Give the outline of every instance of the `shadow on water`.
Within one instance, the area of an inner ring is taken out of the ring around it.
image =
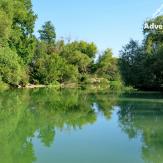
[[[78,90],[70,90],[56,91],[52,89],[36,89],[32,90],[19,90],[5,91],[0,94],[0,162],[7,163],[31,163],[37,160],[32,140],[35,136],[36,131],[37,133],[37,139],[39,139],[45,147],[49,147],[54,143],[56,134],[57,134],[56,130],[61,130],[67,129],[72,130],[81,129],[87,125],[92,125],[97,122],[98,113],[102,113],[106,120],[112,119],[112,114],[114,111],[114,106],[119,106],[119,109],[117,113],[119,126],[124,134],[125,132],[130,139],[134,139],[138,136],[141,136],[142,140],[141,139],[142,145],[141,150],[143,160],[152,163],[161,163],[163,159],[163,103],[145,102],[152,99],[152,95],[143,101],[139,102],[131,99],[139,99],[138,95],[134,96],[131,93],[129,96],[125,94],[124,95],[104,93],[95,93]],[[161,101],[162,96],[159,95]]]

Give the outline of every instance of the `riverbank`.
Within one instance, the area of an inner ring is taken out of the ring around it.
[[[31,88],[29,89],[37,88],[41,88],[48,87],[53,88],[51,87],[56,88],[70,88],[87,87],[97,87],[110,88],[114,88],[114,87],[118,88],[122,87],[122,83],[119,81],[109,81],[109,80],[105,78],[91,77],[87,78],[89,77],[85,78],[84,77],[83,81],[78,81],[72,82],[74,81],[64,82],[60,83],[56,81],[56,82],[49,84],[45,85],[47,84],[33,84],[29,83],[25,85],[10,85],[3,82],[0,82],[0,85],[2,89],[5,88],[3,89],[10,88]]]
[[[67,84],[63,83],[61,84],[54,84],[46,85],[36,84],[38,85],[32,84],[28,84],[24,87],[19,86],[18,88],[27,88],[31,89],[38,88],[46,88],[44,87],[53,88],[77,88],[78,87],[78,83],[65,83]]]

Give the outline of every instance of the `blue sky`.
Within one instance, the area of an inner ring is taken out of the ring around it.
[[[46,21],[51,20],[55,26],[57,34],[57,38],[66,37],[70,37],[73,41],[74,39],[81,40],[92,41],[96,43],[100,52],[107,48],[112,48],[115,56],[118,56],[118,53],[122,46],[126,44],[131,38],[141,41],[143,37],[142,30],[142,26],[144,21],[148,18],[150,18],[161,5],[163,2],[163,0],[32,0],[33,4],[34,11],[38,16],[37,22],[35,27],[36,35],[38,30],[42,25]]]

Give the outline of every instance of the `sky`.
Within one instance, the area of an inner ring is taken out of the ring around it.
[[[143,28],[143,24],[146,19],[151,18],[158,8],[163,4],[163,0],[32,0],[33,6],[34,11],[38,16],[35,27],[35,33],[38,37],[38,31],[45,22],[51,20],[55,27],[57,35],[57,39],[63,38],[70,38],[73,40],[84,40],[90,42],[95,42],[100,52],[104,51],[107,48],[111,48],[115,56],[118,56],[119,51],[124,45],[128,43],[131,38],[137,40],[142,41],[143,37],[143,33],[142,32]]]

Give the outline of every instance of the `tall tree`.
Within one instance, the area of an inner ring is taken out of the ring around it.
[[[32,5],[31,0],[15,0],[12,6],[13,10],[13,14],[12,23],[11,33],[8,41],[9,43],[10,48],[15,49],[20,57],[23,59],[25,63],[29,63],[30,62],[32,57],[33,57],[34,51],[34,47],[35,39],[33,35],[35,21],[37,17],[34,13],[32,9]]]
[[[1,80],[6,83],[13,86],[16,86],[20,84],[24,85],[28,80],[28,76],[26,74],[26,68],[22,62],[21,58],[14,52],[10,49],[5,47],[6,48],[2,47],[4,48],[0,48],[0,80]]]
[[[105,50],[103,54],[99,59],[97,63],[97,68],[96,73],[100,75],[98,76],[101,76],[106,78],[110,80],[118,80],[119,76],[119,72],[118,68],[117,59],[113,57],[113,54],[111,49],[106,49],[108,50]]]
[[[0,47],[2,47],[7,46],[7,42],[10,35],[12,22],[13,14],[13,1],[11,0],[1,0],[0,3]]]
[[[163,28],[159,28],[159,26],[163,25],[163,16],[159,16],[153,19],[148,20],[144,23],[144,27],[143,32],[145,36],[144,43],[146,52],[149,54],[153,54],[157,53],[158,48],[159,50],[160,44],[162,47],[163,37]]]
[[[141,87],[145,82],[146,70],[148,70],[144,68],[145,66],[146,56],[143,51],[143,47],[140,46],[137,41],[131,40],[130,41],[126,46],[122,47],[124,48],[120,51],[120,65],[122,77],[126,85],[131,85],[135,87]]]
[[[90,43],[83,41],[76,41],[69,43],[68,46],[71,50],[75,51],[79,51],[84,54],[88,56],[89,58],[94,59],[97,52],[97,48],[95,44],[94,43]]]
[[[51,44],[55,43],[56,37],[55,27],[53,25],[51,21],[47,21],[47,23],[46,21],[44,25],[43,25],[41,30],[39,30],[40,36],[40,38],[43,42],[44,40],[47,44]]]

